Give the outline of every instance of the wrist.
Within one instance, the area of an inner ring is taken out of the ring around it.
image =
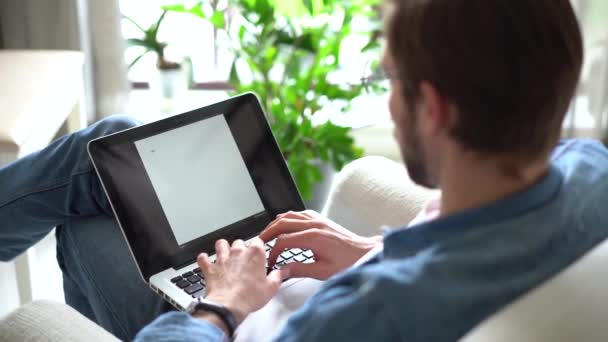
[[[383,243],[383,236],[379,235],[376,236],[366,237],[365,236],[365,240],[362,245],[363,247],[364,254],[370,251],[374,248]]]
[[[377,235],[369,238],[371,242],[372,248],[373,248],[379,245],[383,244],[384,238],[385,237],[381,235]]]
[[[228,327],[224,322],[219,316],[219,315],[213,312],[205,311],[197,311],[192,314],[193,317],[197,319],[203,320],[215,325],[225,332],[224,333],[228,336],[230,335],[230,331]]]
[[[250,313],[242,308],[234,304],[234,301],[230,300],[224,296],[221,296],[213,294],[209,294],[204,298],[214,302],[220,304],[230,311],[236,320],[237,325],[241,323],[246,317]]]
[[[193,301],[188,308],[188,312],[195,318],[204,320],[215,325],[224,331],[229,338],[233,337],[236,330],[242,319],[237,320],[234,312],[224,305],[225,302],[216,299],[204,298],[200,298],[196,301]]]

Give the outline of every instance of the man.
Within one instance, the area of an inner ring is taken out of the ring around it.
[[[438,217],[379,237],[360,237],[313,212],[288,213],[278,216],[249,248],[241,240],[216,242],[217,263],[212,264],[204,253],[197,258],[208,284],[207,298],[225,306],[239,322],[272,299],[284,277],[310,277],[329,280],[287,323],[276,339],[280,341],[352,340],[455,341],[481,321],[564,268],[608,236],[608,217],[601,206],[608,198],[608,152],[596,141],[558,142],[562,121],[578,81],[582,59],[582,42],[576,19],[568,0],[390,0],[386,26],[387,46],[382,65],[391,82],[390,110],[395,126],[395,135],[411,178],[420,184],[442,189]],[[0,256],[9,260],[57,224],[62,224],[58,231],[60,263],[63,267],[67,302],[124,339],[164,310],[162,302],[144,290],[131,265],[108,265],[103,261],[127,253],[108,212],[108,205],[84,153],[84,140],[135,124],[122,118],[105,121],[55,144],[0,171],[0,218],[2,222]],[[162,315],[138,334],[137,340],[198,340],[221,341],[229,331],[222,315],[202,310],[190,314],[173,312]],[[270,257],[272,261],[284,247],[305,247],[315,251],[316,264],[290,264],[266,276],[262,240],[278,240]]]

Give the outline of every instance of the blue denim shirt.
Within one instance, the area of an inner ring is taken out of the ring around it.
[[[605,210],[608,199],[608,152],[600,143],[586,140],[563,141],[553,153],[550,171],[538,184],[522,192],[485,206],[440,218],[411,227],[392,231],[384,237],[384,250],[367,262],[333,277],[293,316],[275,339],[279,341],[336,341],[346,339],[350,341],[456,341],[490,315],[566,267],[608,236],[608,215]],[[193,319],[183,313],[169,313],[160,317],[140,332],[138,340],[222,341],[225,337],[220,329],[209,323]]]

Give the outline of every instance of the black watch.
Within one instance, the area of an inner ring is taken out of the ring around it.
[[[201,311],[215,313],[224,323],[228,329],[229,334],[229,338],[232,338],[236,329],[238,324],[234,315],[227,308],[220,304],[203,298],[198,298],[198,301],[193,301],[191,305],[189,306],[188,311],[191,314]]]

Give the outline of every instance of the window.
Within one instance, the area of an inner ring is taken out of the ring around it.
[[[573,105],[564,123],[565,133],[569,135],[601,136],[606,125],[606,118],[608,107],[608,23],[608,2],[604,0],[572,0],[573,4],[577,13],[583,34],[585,47],[585,59],[580,83],[577,95],[573,102]]]
[[[233,60],[229,38],[223,30],[217,30],[207,21],[190,14],[174,12],[168,12],[159,31],[158,39],[167,43],[166,54],[170,61],[180,61],[185,55],[192,59],[194,88],[206,90],[225,90],[216,94],[187,94],[177,105],[173,103],[169,107],[160,109],[163,114],[194,108],[208,102],[208,98],[219,99],[226,95],[225,91],[230,89],[228,79]],[[331,81],[340,84],[359,83],[372,56],[378,58],[378,51],[362,53],[361,49],[369,42],[369,35],[351,33],[344,40],[341,47],[340,62],[340,69],[331,75]],[[335,115],[337,123],[354,127],[368,126],[379,121],[386,122],[390,121],[386,104],[386,96],[364,95],[362,100],[357,98],[349,116]],[[154,24],[162,13],[162,6],[189,2],[177,0],[152,0],[148,1],[120,0],[120,9],[122,14],[130,18],[145,29]],[[148,53],[129,70],[128,78],[136,88],[147,88],[150,80],[154,77],[156,58],[155,53]],[[158,105],[153,103],[159,100],[141,92],[131,93],[131,114],[138,116],[144,111],[148,117]],[[122,20],[123,38],[140,38],[143,34],[130,20]],[[333,114],[340,113],[340,105],[323,106],[324,111],[315,117],[319,121],[324,121]],[[125,61],[130,64],[144,49],[139,47],[128,47],[125,53]],[[339,23],[339,13],[315,17],[310,20],[332,23]],[[368,102],[372,102],[375,108],[381,103],[380,108],[386,109],[384,116],[370,116]],[[370,29],[370,24],[361,18],[353,26],[361,30]],[[241,17],[237,15],[231,16],[229,10],[225,15],[228,25]],[[282,70],[275,68],[270,76],[280,79]],[[219,0],[218,8],[224,8],[227,0]],[[277,2],[277,6],[289,7],[289,3]],[[242,80],[247,80],[247,73],[243,72]]]
[[[159,30],[158,36],[159,40],[167,43],[166,54],[168,59],[175,62],[179,62],[185,57],[190,57],[193,63],[192,77],[196,87],[216,89],[227,88],[227,81],[232,59],[228,47],[228,40],[224,33],[216,29],[206,21],[189,14],[173,12],[168,12]],[[120,0],[120,8],[122,14],[131,18],[145,29],[156,22],[162,12],[161,5],[177,4],[177,1],[149,0],[145,1],[127,0]],[[145,86],[151,74],[155,69],[156,57],[153,53],[148,53],[130,69],[128,79],[138,87]],[[123,20],[122,25],[123,38],[138,38],[142,36],[142,32],[133,24],[127,20]],[[130,64],[144,49],[137,47],[128,47],[125,53],[125,61]]]

